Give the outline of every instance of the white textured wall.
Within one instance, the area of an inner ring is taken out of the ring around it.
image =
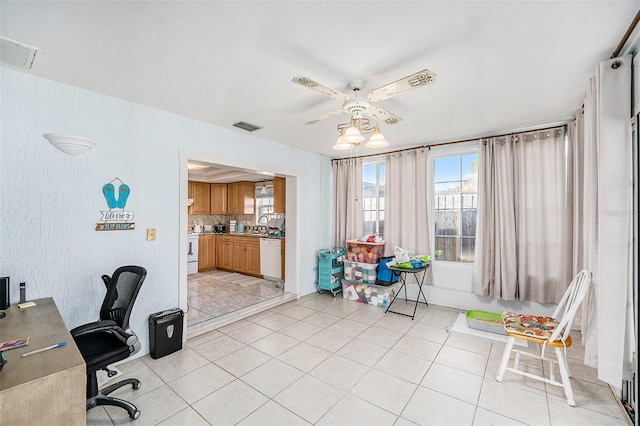
[[[178,305],[180,242],[180,206],[179,150],[184,150],[211,155],[230,161],[241,160],[263,165],[265,169],[286,167],[296,172],[299,199],[287,201],[296,203],[299,222],[312,224],[313,230],[297,238],[296,279],[300,296],[314,291],[316,253],[332,229],[326,206],[320,206],[320,201],[330,199],[331,180],[318,178],[330,168],[329,160],[318,155],[107,96],[36,77],[7,68],[0,68],[1,97],[0,101],[1,139],[0,156],[0,276],[11,276],[12,303],[18,302],[18,282],[27,282],[27,298],[53,297],[69,329],[95,319],[105,291],[99,276],[125,264],[138,264],[147,268],[148,274],[134,309],[131,324],[143,341],[143,352],[148,351],[147,319],[149,314]],[[100,188],[117,176],[132,188],[126,209],[135,213],[136,231],[96,232],[94,228],[102,210],[108,208]],[[99,144],[92,151],[78,156],[69,156],[56,149],[43,138],[43,133],[69,133],[91,138]],[[147,243],[145,230],[150,227],[157,229],[157,241]]]

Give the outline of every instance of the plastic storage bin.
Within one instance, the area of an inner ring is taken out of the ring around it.
[[[363,263],[373,264],[377,264],[384,255],[384,251],[386,242],[384,241],[377,243],[369,243],[357,240],[347,240],[347,260]]]
[[[476,310],[469,310],[466,314],[466,319],[468,327],[478,330],[498,334],[506,334],[501,313]]]
[[[344,262],[344,279],[352,282],[368,284],[375,284],[377,276],[376,272],[378,264],[361,263],[348,260]]]
[[[387,286],[383,286],[372,284],[364,284],[346,280],[342,280],[342,286],[343,298],[346,299],[385,308],[389,306],[394,296],[398,291],[400,287],[400,283],[394,283]]]
[[[175,308],[149,315],[149,330],[150,356],[155,359],[171,354],[182,349],[183,321],[184,313],[180,308]]]

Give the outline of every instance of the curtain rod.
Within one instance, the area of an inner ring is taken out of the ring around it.
[[[484,136],[461,140],[431,144],[385,152],[354,157],[337,158],[330,160],[333,162],[351,158],[355,158],[359,159],[392,154],[402,152],[410,151],[422,148],[432,149],[430,148],[449,145],[470,142],[487,138],[496,137],[508,136],[520,133],[531,133],[554,129],[562,127],[566,127],[568,123],[545,127],[528,130],[515,131],[499,134]]]
[[[633,20],[629,27],[617,46],[615,50],[612,54],[610,58],[611,59],[618,57],[624,46],[627,42],[632,33],[635,29],[637,25],[640,20],[640,10],[639,10]]]

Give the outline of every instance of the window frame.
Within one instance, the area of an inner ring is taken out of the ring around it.
[[[365,211],[369,212],[373,212],[374,210],[365,210],[364,184],[365,186],[364,173],[365,167],[369,166],[376,165],[376,181],[375,185],[376,201],[376,205],[377,209],[375,210],[377,218],[375,221],[375,225],[374,234],[384,236],[384,227],[382,230],[382,234],[380,234],[380,221],[384,219],[384,206],[380,209],[380,189],[381,183],[385,188],[385,196],[386,194],[386,182],[380,180],[380,166],[385,167],[385,180],[386,178],[386,157],[380,156],[378,157],[373,157],[363,160],[362,165],[362,192],[363,190],[362,199],[362,223],[364,232],[367,232],[365,225],[365,218],[366,216]],[[382,219],[380,219],[381,214],[382,213]]]
[[[452,145],[440,146],[442,147],[435,146],[431,147],[428,154],[429,160],[429,166],[431,170],[428,176],[427,194],[428,204],[428,220],[430,224],[430,244],[433,261],[440,264],[457,265],[461,268],[472,268],[475,263],[475,254],[473,261],[469,262],[445,260],[435,260],[435,241],[436,237],[435,228],[436,211],[435,200],[435,162],[436,158],[459,156],[473,154],[480,154],[480,150],[478,145],[479,141],[471,141]],[[480,179],[480,171],[478,171],[478,179]]]

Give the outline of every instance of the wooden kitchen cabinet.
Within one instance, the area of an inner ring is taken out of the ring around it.
[[[274,177],[273,181],[274,207],[274,213],[285,213],[286,203],[286,179],[281,177]]]
[[[233,250],[233,271],[253,275],[260,275],[260,242],[259,238],[247,237],[234,237]]]
[[[194,201],[190,209],[190,214],[195,215],[203,215],[210,214],[210,184],[200,182],[188,181],[188,198],[192,198]]]
[[[217,241],[216,254],[216,263],[218,268],[230,270],[234,269],[234,246],[234,237],[228,236],[218,235]]]
[[[210,186],[210,214],[227,214],[228,192],[228,184],[219,184],[211,183]]]
[[[227,214],[255,214],[255,183],[251,182],[235,182],[227,185]]]
[[[200,235],[198,241],[198,272],[201,272],[216,269],[216,235]]]

